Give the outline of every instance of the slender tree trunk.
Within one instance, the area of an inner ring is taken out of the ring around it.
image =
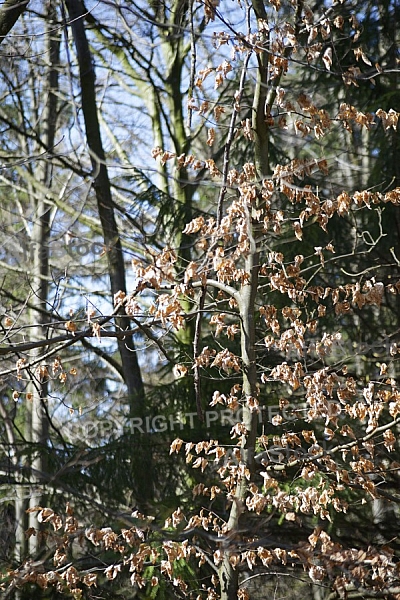
[[[249,242],[249,251],[245,261],[245,271],[249,277],[247,281],[241,288],[239,304],[241,327],[241,355],[243,374],[242,393],[244,401],[242,422],[246,429],[246,435],[242,438],[241,449],[241,462],[252,480],[254,472],[254,460],[257,431],[258,415],[256,411],[251,409],[258,395],[255,341],[256,337],[255,322],[256,297],[259,283],[259,252],[257,246],[257,226],[252,217],[253,207],[247,206],[245,201],[247,213],[247,223]],[[254,94],[252,124],[255,138],[254,149],[254,161],[258,177],[263,179],[269,172],[269,135],[266,110],[268,110],[267,93],[268,69],[268,54],[264,52],[257,56],[258,66],[256,86]],[[242,515],[246,510],[245,504],[248,491],[249,480],[243,472],[239,477],[227,525],[227,537],[240,532]],[[228,549],[224,554],[219,571],[221,590],[221,600],[237,600],[239,585],[238,573],[231,563]],[[267,19],[264,4],[258,0],[254,0],[253,5],[259,23]],[[267,43],[268,39],[262,40]]]
[[[113,297],[119,292],[126,292],[125,268],[122,247],[113,207],[111,187],[105,160],[105,153],[103,148],[97,109],[94,66],[86,34],[84,22],[85,9],[81,0],[67,0],[66,4],[71,23],[77,54],[79,66],[82,108],[88,145],[93,169],[93,183],[97,201],[98,212],[102,227],[108,262],[111,291]],[[119,331],[128,334],[117,341],[121,359],[125,382],[127,386],[130,406],[131,417],[145,417],[144,387],[130,325],[130,321],[122,307],[115,323]],[[144,505],[153,497],[153,489],[150,447],[140,442],[136,435],[133,453],[132,466],[134,470],[137,490],[136,501]]]
[[[182,104],[181,88],[183,78],[182,71],[187,51],[183,46],[183,38],[177,35],[176,39],[166,34],[167,30],[160,29],[163,39],[164,60],[168,68],[165,79],[165,87],[170,119],[169,129],[171,133],[170,138],[176,155],[187,154],[191,144],[190,133],[186,128]],[[181,272],[185,269],[192,258],[192,241],[189,235],[182,233],[184,226],[192,220],[193,212],[192,204],[194,189],[192,185],[188,185],[188,174],[185,168],[176,168],[173,173],[172,190],[172,195],[180,210],[180,217],[173,225],[173,244],[178,254],[177,270]],[[186,21],[189,4],[176,0],[173,4],[171,26],[178,28]],[[177,339],[189,349],[193,346],[195,319],[186,322],[186,327],[177,332]],[[182,297],[181,302],[183,310],[187,313],[193,310],[193,303]]]
[[[47,320],[45,312],[48,308],[48,296],[49,252],[51,208],[44,197],[33,190],[33,202],[35,206],[35,217],[31,240],[33,278],[32,287],[34,294],[32,300],[40,310],[31,310],[32,330],[32,340],[35,341],[46,338],[47,332],[45,325]],[[31,507],[44,503],[41,487],[41,473],[47,471],[46,448],[48,437],[48,420],[45,408],[48,398],[48,380],[45,366],[40,364],[36,372],[31,374],[32,380],[32,401],[29,405],[26,436],[31,442],[33,449],[31,464],[31,481],[32,485],[30,503]],[[54,30],[57,19],[55,8],[49,1],[47,5],[46,38],[46,56],[48,60],[48,69],[42,93],[47,100],[44,112],[41,118],[41,125],[46,146],[50,150],[54,148],[57,124],[57,113],[59,77],[60,35]],[[38,170],[38,181],[49,190],[52,185],[52,166],[50,161],[42,161]],[[33,555],[39,544],[37,537],[33,536],[29,538],[29,551]],[[28,527],[36,527],[37,523],[36,516],[30,512]],[[43,350],[38,348],[35,358],[39,358]],[[33,111],[38,111],[38,106],[33,106]],[[37,103],[34,96],[32,102]]]
[[[258,418],[257,412],[250,408],[253,403],[251,399],[257,399],[258,395],[255,344],[255,303],[258,286],[259,256],[256,246],[255,237],[251,221],[251,214],[248,218],[251,249],[246,260],[245,270],[250,276],[248,282],[241,288],[239,304],[241,323],[241,354],[243,373],[242,393],[244,401],[242,422],[246,429],[246,434],[243,438],[241,449],[241,462],[252,479],[254,468],[254,459]],[[248,485],[249,481],[245,475],[241,474],[238,480],[228,521],[226,534],[228,538],[239,535],[241,518],[242,513],[245,512],[245,502],[248,491]],[[224,554],[219,573],[221,588],[221,600],[237,600],[238,584],[238,572],[231,566],[229,549]]]

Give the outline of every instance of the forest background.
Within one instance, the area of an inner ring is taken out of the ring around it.
[[[176,0],[164,2],[35,2],[7,0],[0,5],[1,242],[0,247],[1,364],[0,423],[0,584],[4,598],[221,598],[225,600],[256,598],[400,598],[399,490],[399,337],[400,197],[398,3],[393,0],[374,2]]]

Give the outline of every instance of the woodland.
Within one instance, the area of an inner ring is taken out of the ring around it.
[[[377,598],[400,600],[400,241],[399,42],[400,4],[395,0],[29,0],[4,0],[0,5],[0,594],[3,599],[184,600],[325,600]]]

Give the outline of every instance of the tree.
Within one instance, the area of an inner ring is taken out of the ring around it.
[[[398,544],[377,513],[377,502],[399,504],[396,434],[399,421],[398,354],[395,314],[398,309],[398,259],[394,248],[385,249],[385,214],[400,204],[400,192],[395,182],[363,179],[372,189],[346,189],[337,173],[329,174],[329,138],[349,155],[347,185],[352,185],[354,157],[347,135],[358,139],[356,157],[372,130],[397,131],[399,112],[377,105],[364,112],[352,104],[352,90],[387,77],[386,48],[374,67],[359,42],[363,24],[359,14],[338,3],[327,8],[320,2],[313,11],[303,2],[265,4],[255,0],[248,6],[238,5],[232,13],[210,2],[198,7],[174,4],[168,30],[164,28],[168,7],[149,6],[144,22],[158,21],[166,47],[175,46],[170,37],[186,23],[200,28],[191,34],[191,51],[216,28],[212,36],[218,65],[201,69],[187,95],[193,122],[215,118],[207,137],[210,148],[222,139],[223,154],[192,155],[179,145],[171,130],[172,148],[156,146],[157,175],[182,174],[181,184],[194,185],[200,201],[189,192],[181,202],[190,208],[185,228],[157,252],[147,246],[134,258],[135,276],[132,287],[112,285],[115,312],[91,320],[87,327],[68,320],[66,343],[73,344],[92,335],[121,314],[131,322],[122,328],[125,337],[132,324],[158,348],[164,360],[174,364],[175,375],[194,384],[198,418],[233,421],[230,433],[193,440],[180,435],[171,443],[171,454],[184,452],[186,464],[200,474],[191,476],[181,465],[181,503],[165,515],[122,514],[119,530],[77,522],[71,500],[64,515],[47,506],[30,507],[40,523],[49,523],[44,535],[52,561],[29,561],[9,573],[7,595],[18,586],[53,587],[80,598],[97,585],[107,594],[109,582],[130,578],[135,591],[145,597],[184,596],[229,600],[265,597],[256,584],[274,576],[306,577],[316,586],[315,597],[364,597],[396,598],[399,593]],[[92,141],[88,120],[96,118],[96,100],[82,3],[66,2],[77,42],[86,130],[93,166],[106,177],[106,155],[101,147],[99,123],[94,123],[97,147]],[[193,323],[193,354],[177,352],[177,332]],[[98,191],[97,211],[115,209],[107,177]],[[295,156],[283,145],[296,134],[313,157]],[[326,109],[323,93],[311,95],[320,78],[334,99]],[[9,354],[37,347],[22,343],[3,349]],[[230,78],[231,100],[217,91]],[[185,495],[185,483],[196,477],[192,498]],[[368,528],[372,518],[380,534],[373,540]],[[89,101],[83,97],[86,76],[90,77]],[[291,81],[311,84],[312,90],[298,89]],[[244,15],[245,34],[236,27]],[[214,102],[213,118],[204,104]],[[115,275],[122,276],[125,267],[121,261]],[[229,105],[229,118],[217,123]],[[92,21],[97,33],[108,29]],[[374,153],[374,140],[364,150]],[[108,242],[115,248],[116,232]],[[205,18],[193,17],[202,8]]]

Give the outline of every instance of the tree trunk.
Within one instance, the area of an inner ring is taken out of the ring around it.
[[[31,239],[33,280],[32,287],[34,294],[32,301],[39,310],[31,309],[32,333],[32,341],[44,340],[48,333],[45,325],[48,320],[45,313],[48,308],[48,299],[49,249],[51,209],[43,195],[32,190],[32,201],[35,206],[35,216]],[[40,366],[35,373],[31,373],[32,402],[28,404],[26,437],[32,445],[30,506],[43,505],[41,473],[47,471],[46,450],[48,435],[48,420],[45,407],[48,399],[48,381],[45,364]],[[59,78],[60,35],[54,29],[57,19],[56,11],[49,1],[47,5],[46,38],[46,51],[48,58],[48,69],[42,92],[47,101],[41,120],[46,148],[50,150],[54,147],[57,124],[57,111]],[[37,178],[41,185],[50,189],[52,184],[52,169],[50,161],[41,161]],[[34,554],[40,544],[37,537],[31,536],[29,540],[29,553]],[[37,521],[34,514],[29,513],[28,527],[36,527]],[[38,348],[32,357],[39,360],[43,349]],[[33,111],[40,112],[33,92]]]
[[[85,8],[80,0],[67,0],[66,4],[70,19],[78,58],[80,78],[82,110],[84,118],[86,134],[93,170],[93,183],[96,196],[99,216],[101,222],[108,263],[111,291],[113,298],[119,292],[126,292],[125,268],[122,247],[114,212],[110,182],[106,165],[97,110],[94,67],[84,25]],[[118,339],[118,345],[126,385],[127,385],[131,417],[145,417],[144,387],[130,325],[130,321],[122,307],[115,322],[118,330],[128,334],[124,337]],[[153,486],[151,472],[151,454],[150,447],[139,440],[136,434],[133,452],[133,466],[136,484],[136,501],[144,505],[153,497]]]
[[[256,298],[258,287],[260,254],[257,248],[257,227],[252,217],[252,207],[246,205],[244,199],[245,210],[247,210],[247,223],[249,243],[249,251],[245,261],[245,271],[249,278],[240,291],[239,307],[241,320],[241,356],[243,373],[242,394],[244,401],[242,422],[245,426],[246,432],[241,445],[241,462],[252,480],[254,472],[254,460],[257,431],[258,413],[250,408],[253,404],[252,399],[257,400],[259,393],[257,383],[257,375],[255,342],[256,336],[255,321]],[[268,54],[264,52],[257,56],[258,66],[256,86],[254,94],[252,124],[255,138],[254,142],[254,158],[257,174],[260,179],[266,177],[269,172],[268,138],[269,133],[266,121],[268,68]],[[240,474],[237,484],[236,491],[231,508],[227,528],[228,537],[241,530],[240,522],[242,513],[246,512],[245,504],[248,491],[249,481],[244,474]],[[219,571],[219,576],[221,588],[221,600],[237,600],[238,596],[239,583],[238,572],[231,565],[228,550],[224,555]],[[267,19],[263,3],[257,0],[252,4],[258,20]]]

